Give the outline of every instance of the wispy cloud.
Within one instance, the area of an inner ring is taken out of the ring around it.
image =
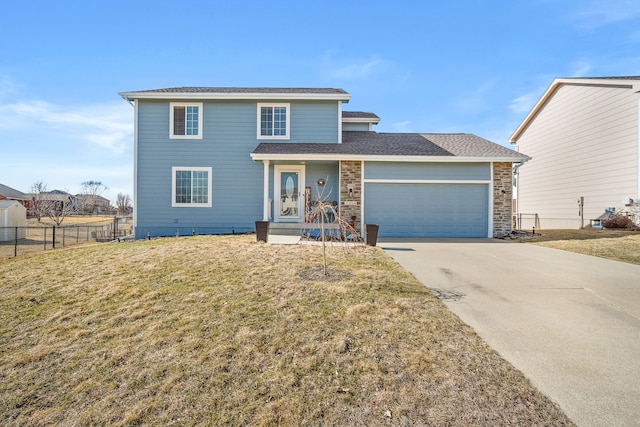
[[[581,27],[585,29],[593,29],[620,22],[632,20],[640,17],[640,3],[636,0],[609,0],[607,1],[595,0],[580,2],[580,5],[572,15],[572,19]]]
[[[543,92],[530,92],[530,93],[524,94],[512,100],[508,107],[513,113],[519,114],[523,114],[528,112],[532,109],[536,102]]]
[[[366,58],[355,58],[343,59],[337,58],[333,52],[329,52],[324,55],[323,64],[326,73],[329,78],[334,79],[355,80],[370,77],[376,71],[382,67],[385,63],[383,59],[376,55]]]
[[[397,122],[392,124],[392,128],[393,128],[395,132],[406,133],[411,131],[410,124],[411,126],[411,121],[407,120],[399,122]]]
[[[12,93],[16,91],[16,86],[14,82],[9,78],[6,76],[0,75],[0,101]]]
[[[497,77],[484,82],[472,89],[464,91],[464,95],[459,98],[455,101],[455,107],[468,111],[477,111],[484,110],[489,105],[492,92],[498,80]]]
[[[100,105],[88,105],[68,107],[38,100],[8,104],[0,104],[0,129],[8,130],[31,129],[37,128],[41,131],[54,131],[58,134],[63,133],[70,139],[84,141],[92,145],[109,150],[117,155],[123,153],[132,140],[133,122],[131,117],[132,111],[130,107],[123,103],[116,104],[112,103]]]
[[[588,76],[588,74],[592,69],[592,68],[591,64],[586,62],[587,61],[577,61],[574,65],[575,69],[570,75],[569,77],[583,77]]]

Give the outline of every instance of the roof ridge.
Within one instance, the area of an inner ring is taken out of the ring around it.
[[[600,79],[605,80],[640,80],[640,76],[592,76],[588,77],[587,76],[583,77],[560,77],[557,79],[564,79],[568,80],[570,79],[574,80],[581,79],[589,79],[596,80]]]
[[[272,92],[276,93],[283,92],[328,92],[345,93],[347,92],[340,88],[318,87],[238,87],[234,86],[230,87],[220,86],[181,86],[177,87],[172,87],[143,90],[131,91],[126,93],[135,93],[158,92],[164,93],[185,92],[200,92],[245,93],[251,93]]]

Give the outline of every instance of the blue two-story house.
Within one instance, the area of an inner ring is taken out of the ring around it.
[[[512,165],[528,161],[527,156],[471,134],[432,134],[378,133],[371,130],[380,120],[374,113],[343,111],[351,95],[342,89],[322,88],[248,88],[182,87],[120,93],[122,97],[133,105],[135,111],[134,190],[134,232],[136,237],[242,232],[253,231],[257,220],[270,220],[272,228],[303,226],[305,215],[318,197],[335,202],[341,216],[361,230],[364,223],[378,223],[381,236],[442,237],[490,237],[507,233],[512,229]]]

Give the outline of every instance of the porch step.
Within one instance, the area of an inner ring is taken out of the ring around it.
[[[302,236],[303,231],[318,230],[320,229],[320,225],[317,223],[269,223],[269,234],[276,235]],[[339,227],[335,224],[330,223],[324,225],[324,229],[335,229]]]

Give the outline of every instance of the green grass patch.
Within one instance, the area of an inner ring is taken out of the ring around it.
[[[255,243],[253,236],[200,236],[84,246],[0,261],[0,422],[4,425],[222,425],[239,426],[362,425],[566,425],[571,423],[554,403],[538,392],[521,374],[500,357],[409,274],[377,248],[328,247],[329,277],[313,273],[321,268],[321,247],[305,245],[280,246]]]

